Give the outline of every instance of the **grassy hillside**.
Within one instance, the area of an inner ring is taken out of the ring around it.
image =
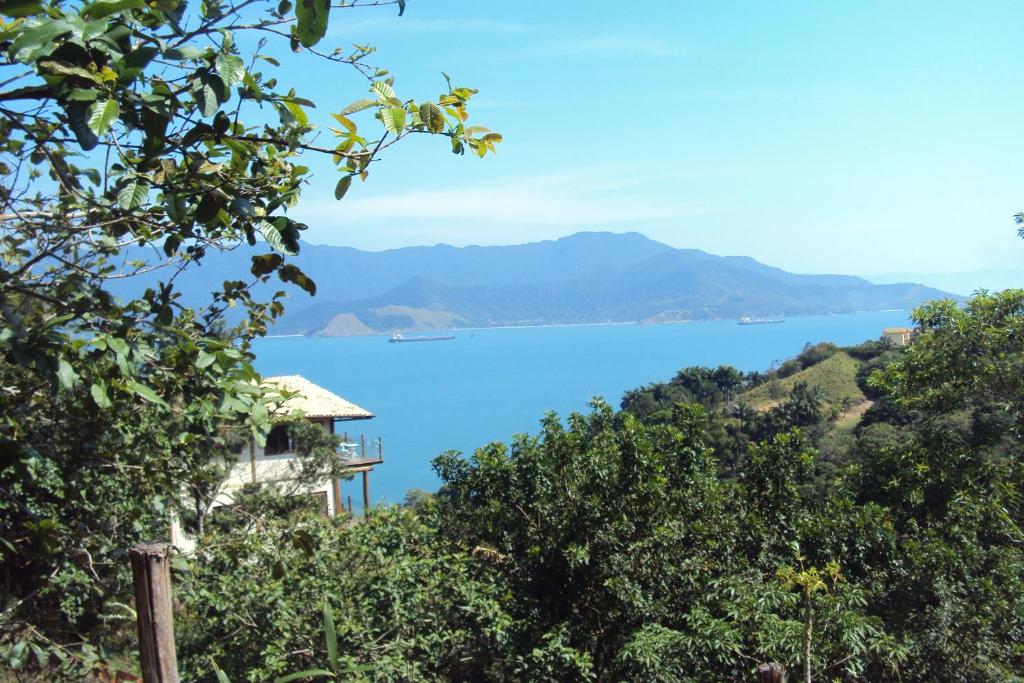
[[[804,382],[810,387],[819,389],[823,392],[825,401],[833,406],[852,405],[863,402],[866,398],[856,383],[856,374],[862,363],[841,350],[823,361],[783,379],[770,381],[740,395],[739,400],[746,402],[759,410],[765,410],[777,404],[786,398],[797,383]]]

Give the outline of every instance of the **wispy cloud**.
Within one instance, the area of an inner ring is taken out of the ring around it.
[[[531,238],[541,234],[587,228],[634,229],[646,223],[676,219],[716,211],[713,203],[681,201],[647,192],[648,179],[636,174],[607,169],[563,171],[530,177],[510,177],[491,182],[477,183],[431,191],[419,190],[347,198],[343,203],[305,201],[297,217],[311,225],[319,235],[327,235],[338,226],[374,226],[381,244],[407,241],[410,232],[458,244],[479,242],[482,234],[493,244]]]

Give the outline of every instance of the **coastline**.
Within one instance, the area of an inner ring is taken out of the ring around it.
[[[708,318],[706,319],[691,319],[647,322],[641,321],[619,321],[535,324],[509,324],[501,325],[434,329],[403,333],[404,334],[425,334],[471,332],[493,330],[560,328],[617,326],[639,326],[652,327],[664,325],[682,325],[708,323],[735,322],[735,318]],[[369,334],[331,335],[311,335],[298,333],[274,335],[265,335],[263,339],[296,338],[314,338],[337,339],[381,337],[389,337],[392,332],[374,332]],[[876,311],[860,310],[839,313],[835,312],[804,314],[785,316],[785,320],[795,320],[819,316],[823,317],[875,313],[909,313],[908,309],[885,309]]]

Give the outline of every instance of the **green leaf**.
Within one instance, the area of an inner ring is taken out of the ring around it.
[[[339,180],[336,186],[334,193],[336,200],[341,200],[347,192],[352,182],[352,175],[346,175]]]
[[[215,67],[225,84],[229,87],[242,81],[246,72],[244,63],[242,59],[236,55],[220,54],[215,61]]]
[[[124,356],[128,355],[130,351],[128,344],[123,339],[116,337],[111,337],[107,339],[108,346],[117,354]]]
[[[355,123],[341,114],[332,114],[331,115],[336,121],[347,129],[350,133],[355,134],[357,131],[357,127]]]
[[[147,401],[164,407],[168,407],[167,403],[150,387],[134,380],[128,379],[127,384],[129,389],[136,394]]]
[[[379,100],[386,101],[395,97],[395,93],[391,85],[385,81],[376,81],[371,84],[372,90],[378,93],[379,97]]]
[[[118,105],[115,100],[109,99],[104,101],[95,103],[90,107],[90,111],[87,123],[89,128],[98,136],[104,135],[109,129],[112,123],[116,120],[120,113]]]
[[[127,180],[117,194],[117,201],[119,206],[125,210],[129,210],[137,208],[143,204],[147,198],[150,187],[148,182],[136,176]]]
[[[210,662],[213,667],[217,677],[218,683],[230,683],[230,680],[227,675],[223,672],[212,658],[210,658]]]
[[[193,46],[185,45],[175,48],[169,49],[164,52],[164,56],[169,60],[180,61],[196,59],[202,56],[205,51]]]
[[[0,9],[0,14],[14,18],[24,17],[42,13],[44,11],[41,3],[35,0],[12,0],[4,3]]]
[[[295,123],[304,127],[309,125],[308,116],[300,105],[295,102],[288,100],[283,100],[281,103]]]
[[[311,669],[290,674],[274,679],[274,683],[289,683],[296,681],[317,677],[326,677],[333,678],[334,674],[330,671],[319,669]]]
[[[288,255],[294,255],[298,253],[297,250],[292,249],[287,246],[278,227],[266,221],[259,222],[259,229],[261,234],[270,246],[275,250]]]
[[[425,102],[420,106],[419,111],[420,119],[431,133],[441,133],[444,129],[445,123],[442,111],[439,106],[432,102]]]
[[[57,374],[58,380],[62,388],[69,389],[73,387],[78,377],[71,365],[66,359],[60,358],[58,362],[58,367]]]
[[[338,666],[338,647],[336,631],[332,609],[329,603],[325,602],[323,606],[323,615],[328,661],[333,670],[337,670]]]
[[[67,103],[66,108],[70,125],[79,143],[86,152],[93,149],[98,145],[98,137],[89,126],[88,121],[88,116],[89,106],[83,102],[79,101],[76,101]]]
[[[141,45],[125,56],[124,63],[133,73],[139,73],[161,52],[158,48],[154,46]]]
[[[103,409],[111,407],[111,403],[105,386],[97,383],[93,383],[90,388],[90,392],[93,399],[99,408]]]
[[[195,364],[195,367],[199,369],[203,369],[213,364],[216,360],[216,355],[203,351],[198,354]]]
[[[314,46],[323,38],[327,31],[330,9],[330,0],[298,0],[295,9],[297,19],[296,32],[302,46],[309,47]]]
[[[407,113],[403,107],[383,107],[380,112],[383,124],[387,131],[396,135],[401,133],[405,129]]]
[[[251,257],[252,263],[250,270],[253,275],[257,277],[269,274],[282,265],[284,260],[282,256],[273,253],[261,255]]]
[[[87,5],[81,10],[81,16],[88,19],[100,19],[115,13],[131,9],[140,9],[146,6],[144,0],[98,0]]]
[[[339,114],[339,115],[343,117],[349,114],[364,110],[378,105],[379,101],[366,98],[362,98],[352,103],[345,107]]]
[[[227,101],[230,96],[230,90],[219,76],[211,73],[205,73],[193,86],[193,94],[202,111],[203,115],[209,117],[216,113],[221,103]]]
[[[97,75],[83,68],[74,66],[67,63],[51,59],[47,59],[38,61],[38,68],[48,74],[68,76],[75,76],[95,82],[99,80]]]
[[[66,101],[85,102],[93,102],[97,100],[100,94],[98,90],[93,88],[81,88],[72,90],[66,97]]]
[[[7,655],[8,659],[8,663],[12,669],[17,670],[24,664],[28,656],[27,641],[19,641],[9,648]]]
[[[291,264],[287,264],[278,269],[278,276],[281,281],[295,284],[308,293],[315,296],[316,292],[316,284],[296,266]]]
[[[29,28],[22,30],[11,46],[10,51],[13,55],[15,61],[33,61],[41,56],[51,54],[57,47],[57,38],[63,34],[73,32],[73,27],[69,22],[61,20],[45,21]]]

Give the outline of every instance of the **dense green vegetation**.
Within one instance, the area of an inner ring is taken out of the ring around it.
[[[1024,291],[978,296],[963,309],[949,301],[931,303],[914,313],[922,332],[905,352],[876,341],[843,350],[827,343],[813,346],[772,372],[745,374],[730,368],[681,370],[671,381],[628,392],[620,412],[599,401],[588,414],[545,418],[540,433],[486,446],[467,458],[449,452],[434,463],[444,483],[437,495],[413,494],[406,510],[379,510],[363,525],[294,514],[260,529],[229,529],[182,580],[182,655],[194,676],[211,678],[208,654],[235,680],[254,680],[327,663],[319,604],[329,602],[338,624],[347,676],[372,680],[749,680],[758,661],[779,660],[798,676],[807,666],[816,680],[926,681],[946,678],[977,681],[1020,680],[1024,659],[1024,551],[1021,540],[1020,376],[1010,371],[1023,360]],[[836,411],[816,388],[793,382],[775,406],[759,412],[741,401],[753,390],[832,364],[838,359],[874,404],[852,427],[835,427]],[[847,439],[828,441],[841,428]]]
[[[167,0],[101,0],[78,2],[25,0],[0,4],[0,411],[0,659],[8,669],[45,672],[38,677],[79,679],[88,672],[100,674],[114,651],[132,649],[130,583],[125,551],[139,541],[166,537],[171,514],[189,515],[200,531],[206,501],[236,454],[236,439],[264,439],[277,397],[261,388],[248,347],[283,311],[282,300],[289,285],[314,294],[316,284],[292,262],[304,226],[289,216],[311,174],[302,156],[320,154],[338,169],[337,200],[366,177],[385,149],[414,136],[439,138],[454,152],[492,153],[501,136],[466,124],[472,90],[447,83],[436,99],[399,99],[389,72],[369,64],[371,46],[328,52],[314,47],[326,33],[329,17],[369,2],[310,0],[271,3]],[[278,59],[262,52],[271,42],[299,73],[305,60],[325,60],[366,80],[349,105],[333,113],[329,135],[311,121],[313,103],[277,77]],[[244,245],[248,249],[242,269],[220,272],[201,300],[184,307],[176,281],[210,255]],[[118,291],[115,284],[144,276],[146,287]]]

